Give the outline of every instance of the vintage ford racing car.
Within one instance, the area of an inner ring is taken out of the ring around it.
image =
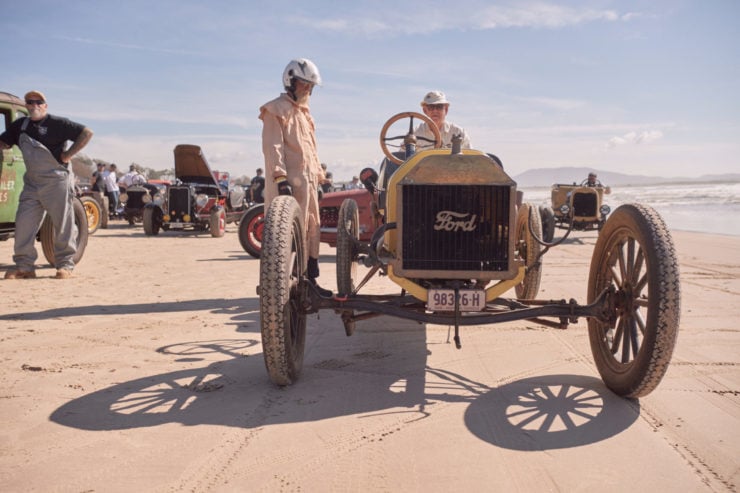
[[[532,204],[517,204],[517,186],[493,157],[477,150],[461,150],[459,140],[449,149],[439,149],[442,139],[436,134],[435,149],[416,153],[415,118],[436,126],[426,116],[411,111],[392,116],[381,129],[380,144],[389,162],[399,165],[395,171],[382,169],[368,180],[375,183],[374,201],[384,220],[368,242],[360,239],[357,201],[348,198],[340,206],[337,231],[336,266],[338,294],[324,299],[306,278],[307,257],[305,231],[297,202],[290,196],[276,197],[264,219],[259,291],[263,353],[270,380],[281,386],[294,383],[301,372],[306,335],[306,315],[331,309],[341,316],[347,336],[353,333],[356,322],[383,315],[454,327],[456,347],[461,347],[460,327],[526,319],[549,327],[564,328],[581,317],[587,317],[590,343],[596,367],[607,387],[620,396],[637,397],[650,393],[661,381],[670,361],[677,336],[680,311],[679,269],[671,236],[660,216],[651,207],[626,203],[613,212],[602,229],[592,255],[586,301],[537,299],[545,252],[556,244],[542,242],[541,216]],[[362,294],[362,288],[370,278],[383,273],[398,287],[398,292],[380,295]],[[395,123],[409,118],[408,132],[391,137]],[[405,157],[400,158],[387,147],[400,140]],[[366,276],[357,278],[358,262],[368,267]]]

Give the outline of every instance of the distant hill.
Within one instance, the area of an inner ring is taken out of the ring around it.
[[[548,187],[555,183],[580,183],[587,178],[589,172],[596,172],[599,180],[605,185],[616,186],[661,184],[670,183],[726,182],[740,182],[740,174],[736,173],[716,175],[704,175],[697,178],[681,177],[663,177],[625,174],[584,167],[561,167],[557,168],[545,168],[531,169],[513,177],[519,186],[536,187]]]

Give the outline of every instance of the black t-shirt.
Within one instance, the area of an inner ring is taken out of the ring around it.
[[[35,123],[29,119],[25,131],[28,136],[38,141],[48,148],[57,161],[61,164],[61,154],[67,141],[75,141],[84,129],[85,126],[65,118],[47,114],[45,118]],[[27,118],[20,118],[12,123],[10,127],[0,136],[0,139],[10,145],[17,145],[20,134],[25,132],[21,130],[23,123]]]
[[[251,187],[253,194],[253,201],[260,203],[264,202],[263,192],[265,185],[265,178],[262,176],[254,176],[251,181]]]
[[[92,174],[94,181],[92,188],[93,191],[102,191],[102,192],[106,191],[105,183],[103,173],[95,170]]]

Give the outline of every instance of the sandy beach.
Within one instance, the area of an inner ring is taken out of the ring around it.
[[[40,266],[37,280],[0,280],[0,379],[0,490],[5,492],[344,491],[603,491],[738,491],[740,479],[740,237],[673,232],[682,271],[682,321],[677,346],[668,373],[655,392],[636,401],[614,396],[601,382],[592,359],[585,320],[559,331],[524,322],[462,328],[462,350],[455,349],[450,328],[383,317],[358,323],[354,336],[346,337],[340,318],[330,311],[310,316],[303,374],[298,384],[281,390],[269,382],[262,357],[257,294],[259,262],[243,252],[232,224],[223,238],[172,232],[146,238],[141,228],[114,221],[109,229],[94,233],[72,280],[55,280],[52,267]],[[582,232],[546,255],[540,298],[585,300],[589,263],[597,234]],[[321,281],[334,290],[334,249],[322,244]],[[0,242],[0,275],[11,266],[13,242]],[[368,289],[397,290],[388,279],[376,279]]]

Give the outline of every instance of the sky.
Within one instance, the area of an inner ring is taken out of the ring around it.
[[[155,170],[172,168],[175,144],[199,144],[213,169],[229,171],[234,176],[251,175],[262,166],[260,106],[281,94],[283,69],[292,58],[306,57],[318,65],[323,81],[311,97],[311,110],[316,122],[319,156],[338,181],[348,180],[366,166],[377,168],[383,156],[378,137],[385,121],[401,111],[421,111],[419,103],[427,91],[442,90],[451,102],[448,119],[466,129],[474,148],[498,155],[511,177],[533,168],[581,166],[630,174],[673,177],[740,172],[740,2],[732,0],[435,1],[305,1],[83,0],[1,2],[0,26],[6,40],[0,44],[0,90],[21,96],[33,88],[46,93],[49,112],[90,126],[95,135],[83,153],[124,167],[133,162]]]

